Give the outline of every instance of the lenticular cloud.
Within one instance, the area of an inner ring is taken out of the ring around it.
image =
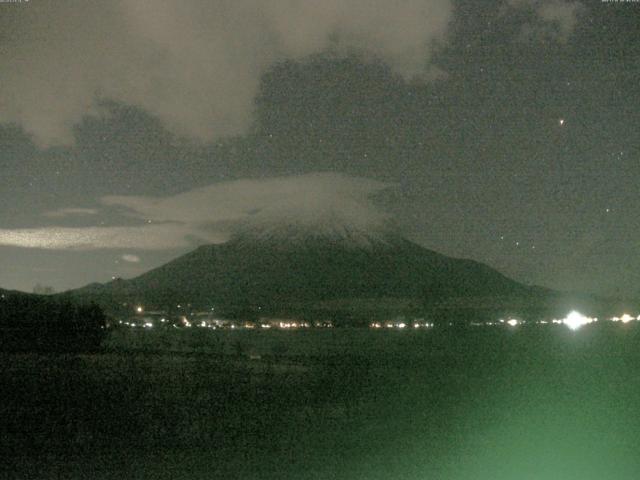
[[[306,234],[335,236],[343,233],[373,235],[386,228],[389,218],[375,203],[375,195],[393,185],[374,180],[331,173],[315,173],[305,175],[259,179],[247,179],[220,183],[187,191],[170,197],[111,196],[100,199],[104,209],[116,209],[128,217],[126,226],[51,227],[15,229],[0,229],[0,245],[57,250],[85,250],[119,248],[154,250],[191,247],[198,244],[226,242],[237,231],[266,233],[271,234],[293,230]],[[85,208],[68,208],[63,210],[66,219],[75,214],[86,220]],[[45,216],[56,218],[49,212],[44,212]],[[100,212],[93,214],[99,220]],[[131,225],[132,218],[138,225]]]

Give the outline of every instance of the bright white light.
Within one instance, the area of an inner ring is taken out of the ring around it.
[[[514,327],[518,325],[519,323],[520,322],[516,319],[509,319],[506,323],[511,326]]]
[[[629,315],[625,313],[620,317],[620,321],[624,322],[622,323],[627,323],[635,319]]]
[[[404,323],[399,323],[398,326],[398,328],[402,329],[406,327],[406,324]]]
[[[137,306],[136,308],[136,312],[138,313],[142,313],[143,311],[143,307],[141,306]]]
[[[571,311],[567,316],[562,322],[572,330],[576,330],[585,325],[593,322],[593,319],[585,316],[575,311]]]

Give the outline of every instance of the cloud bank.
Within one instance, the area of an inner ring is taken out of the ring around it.
[[[124,248],[133,249],[158,250],[185,247],[191,244],[188,239],[191,234],[191,230],[182,225],[150,225],[137,227],[54,227],[15,229],[0,229],[0,245],[55,250],[67,250],[120,249]]]
[[[105,0],[98,2],[80,2],[66,0],[26,2],[2,5],[0,20],[0,42],[2,81],[0,92],[0,121],[18,124],[42,147],[73,144],[73,127],[86,115],[98,115],[105,99],[139,107],[158,118],[171,131],[179,135],[204,141],[246,132],[252,120],[253,102],[258,90],[261,75],[276,63],[289,59],[298,60],[317,53],[329,52],[338,55],[355,53],[385,62],[394,71],[408,80],[435,78],[440,70],[431,62],[436,47],[445,42],[454,12],[453,0],[140,0]],[[528,6],[540,22],[557,25],[564,35],[575,27],[577,3],[563,0],[507,0],[512,8]]]
[[[122,260],[129,263],[139,263],[141,260],[139,256],[138,255],[130,254],[125,254],[121,256]]]
[[[87,227],[52,227],[21,229],[0,229],[0,245],[57,250],[129,249],[158,250],[191,247],[200,244],[226,242],[238,228],[262,231],[293,226],[300,230],[321,234],[345,230],[367,232],[385,230],[389,217],[375,205],[372,196],[392,186],[375,180],[330,173],[316,173],[306,175],[224,182],[193,190],[169,197],[109,196],[99,199],[105,208],[117,209],[127,216],[139,221],[139,225],[110,227],[91,226]],[[73,212],[83,216],[85,208],[59,210],[68,216]]]
[[[73,143],[73,126],[87,114],[99,114],[101,98],[138,106],[155,115],[176,134],[207,141],[221,136],[244,133],[249,124],[261,74],[278,61],[295,59],[330,50],[338,54],[355,52],[379,58],[405,78],[428,77],[434,69],[430,63],[434,43],[444,40],[453,11],[451,0],[279,0],[106,0],[98,2],[30,2],[12,6],[4,5],[0,22],[0,51],[4,51],[2,88],[0,92],[0,122],[18,123],[42,146]]]
[[[94,215],[98,214],[98,210],[91,208],[64,208],[47,212],[43,215],[52,218],[63,218],[71,216],[90,215]]]
[[[530,15],[530,21],[524,24],[521,33],[522,38],[528,40],[538,37],[551,37],[563,42],[567,40],[576,27],[583,6],[579,1],[563,0],[507,0],[507,8],[502,10],[504,15],[509,15],[509,8],[518,11],[527,11]]]

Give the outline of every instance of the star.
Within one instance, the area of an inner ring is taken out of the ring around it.
[[[559,121],[559,125],[562,126],[564,125],[565,121],[565,119],[564,118],[560,118]]]

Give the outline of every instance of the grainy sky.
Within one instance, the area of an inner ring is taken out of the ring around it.
[[[640,3],[549,0],[470,1],[434,0],[221,1],[113,0],[97,2],[26,0],[0,4],[0,287],[30,291],[37,282],[59,290],[141,273],[204,243],[225,241],[232,226],[249,218],[336,218],[366,229],[391,217],[403,233],[424,246],[446,254],[483,261],[517,280],[565,289],[628,294],[640,294],[640,199],[635,182],[640,173],[640,46]]]

